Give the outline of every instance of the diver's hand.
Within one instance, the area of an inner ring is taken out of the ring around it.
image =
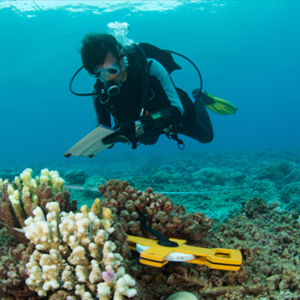
[[[112,144],[117,142],[128,143],[132,143],[132,149],[136,149],[139,139],[136,137],[135,132],[135,126],[134,121],[127,121],[129,122],[121,123],[117,124],[115,127],[117,130],[113,133],[102,139],[103,144]]]

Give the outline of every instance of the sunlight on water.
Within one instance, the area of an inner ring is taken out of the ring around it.
[[[101,9],[107,9],[107,12],[109,12],[125,8],[130,8],[134,11],[158,11],[171,10],[175,8],[184,4],[184,1],[71,1],[73,2],[67,1],[7,1],[0,3],[0,8],[6,8],[13,7],[20,12],[31,11],[35,11],[66,8],[71,11],[85,11]]]
[[[7,8],[12,8],[19,13],[39,11],[54,10],[63,9],[72,12],[84,12],[97,14],[113,12],[125,8],[129,9],[132,13],[137,12],[149,12],[153,11],[162,12],[172,10],[184,5],[191,4],[201,4],[206,5],[208,4],[212,7],[211,12],[216,12],[214,9],[220,6],[225,6],[225,1],[211,0],[207,1],[197,0],[189,1],[187,4],[186,1],[66,1],[62,0],[52,1],[44,0],[46,1],[5,1],[0,3],[0,9]],[[206,9],[202,6],[193,9],[204,11],[202,10]],[[32,15],[28,15],[28,17],[32,17]]]

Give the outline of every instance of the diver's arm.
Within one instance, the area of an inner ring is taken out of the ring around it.
[[[143,120],[145,124],[144,123],[146,131],[148,126],[157,129],[161,129],[166,128],[172,125],[181,119],[183,115],[184,111],[182,104],[172,80],[169,74],[166,70],[157,60],[151,59],[152,63],[149,72],[149,76],[155,76],[160,82],[170,102],[170,106],[164,108],[156,112],[150,113],[147,118]]]
[[[172,80],[169,74],[163,66],[157,61],[151,58],[152,62],[149,72],[150,77],[151,76],[155,76],[160,82],[170,102],[170,105],[177,108],[183,115],[184,111],[184,110],[180,99],[177,93],[176,89]]]

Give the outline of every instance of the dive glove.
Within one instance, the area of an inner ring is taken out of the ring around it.
[[[132,145],[132,149],[136,149],[137,145],[139,141],[138,137],[136,135],[136,131],[135,122],[131,120],[126,122],[117,124],[114,128],[117,130],[113,133],[102,139],[103,144],[110,144],[118,142],[127,143],[131,143]]]
[[[139,137],[152,128],[159,132],[162,130],[159,128],[163,128],[170,118],[171,115],[169,109],[163,109],[159,111],[152,113],[147,117],[143,117],[135,121],[131,120],[126,122],[118,124],[113,128],[117,130],[113,133],[102,139],[103,144],[113,144],[117,142],[128,143],[132,143],[132,149],[136,149],[137,145],[139,141]]]

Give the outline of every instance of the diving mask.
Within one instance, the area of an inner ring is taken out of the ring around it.
[[[100,81],[104,83],[108,82],[111,76],[111,75],[115,75],[119,73],[120,72],[119,65],[115,63],[113,63],[104,68],[94,70],[95,74],[88,74],[93,78],[100,79]]]

